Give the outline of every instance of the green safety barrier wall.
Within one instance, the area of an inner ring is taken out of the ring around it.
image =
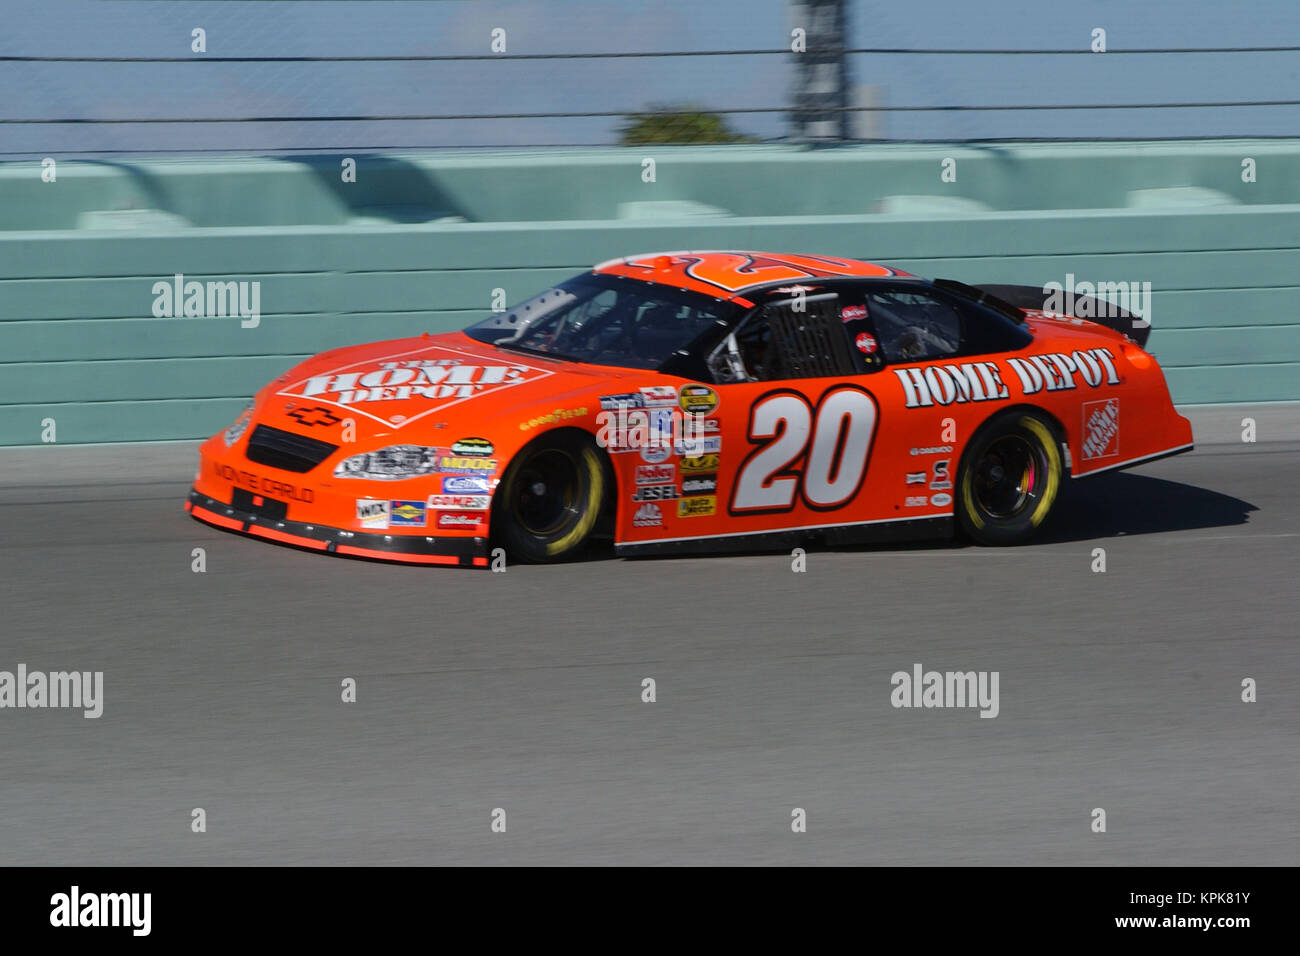
[[[404,157],[356,157],[356,183],[342,182],[340,158],[56,163],[56,182],[42,182],[40,162],[0,164],[0,445],[39,444],[43,419],[55,419],[59,444],[197,438],[223,428],[256,389],[305,356],[341,345],[459,328],[488,315],[496,288],[512,303],[606,258],[655,250],[736,248],[849,255],[884,262],[922,275],[1041,286],[1051,280],[1150,282],[1154,291],[1150,347],[1164,366],[1176,401],[1182,404],[1300,400],[1300,324],[1294,309],[1300,282],[1300,142],[964,147],[864,146],[826,150],[733,146]],[[178,273],[190,281],[260,281],[260,323],[245,329],[238,318],[154,318],[152,286]],[[941,180],[945,159],[955,159],[956,183]],[[1254,160],[1256,182],[1242,182],[1244,158]],[[644,182],[645,159],[654,159],[654,182]]]

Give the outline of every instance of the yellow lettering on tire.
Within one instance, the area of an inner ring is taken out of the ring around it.
[[[603,474],[600,462],[593,449],[587,448],[583,450],[581,464],[587,468],[589,475],[589,488],[586,505],[577,524],[564,536],[546,545],[546,552],[550,557],[562,554],[583,540],[596,522],[603,493]]]
[[[1029,416],[1023,416],[1018,423],[1037,438],[1048,460],[1048,475],[1042,496],[1030,519],[1034,527],[1038,527],[1050,511],[1058,492],[1061,478],[1062,464],[1058,446],[1053,436],[1043,423],[1037,419]]]
[[[964,469],[962,481],[962,495],[965,514],[972,525],[981,530],[985,525],[973,497],[971,469]]]

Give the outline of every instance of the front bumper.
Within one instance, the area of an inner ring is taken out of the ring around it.
[[[415,534],[390,534],[355,531],[301,522],[239,509],[230,503],[220,501],[192,488],[185,506],[192,517],[218,528],[276,542],[340,555],[410,563],[481,567],[488,566],[487,541],[480,537],[430,536]]]

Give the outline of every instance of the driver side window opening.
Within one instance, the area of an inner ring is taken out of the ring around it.
[[[909,363],[946,357],[959,352],[962,342],[962,318],[955,306],[917,290],[884,290],[867,290],[866,304],[875,326],[881,352],[888,363]]]
[[[839,299],[833,292],[795,300],[785,299],[769,302],[751,316],[719,345],[710,358],[709,365],[716,382],[771,381],[855,375],[861,371],[854,359],[840,313]]]

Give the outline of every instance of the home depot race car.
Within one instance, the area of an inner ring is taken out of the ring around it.
[[[187,507],[194,517],[221,528],[331,553],[413,562],[484,566],[497,546],[517,560],[544,562],[572,557],[596,536],[612,536],[616,554],[631,555],[786,547],[811,541],[833,544],[951,533],[955,524],[983,545],[1026,542],[1048,519],[1064,482],[1191,449],[1191,425],[1173,409],[1162,371],[1143,347],[1147,331],[1127,314],[1092,321],[1043,313],[1038,289],[996,287],[1007,299],[951,280],[925,280],[882,266],[834,257],[730,252],[682,252],[613,259],[463,331],[342,348],[313,357],[266,386],[229,428],[207,440]]]

